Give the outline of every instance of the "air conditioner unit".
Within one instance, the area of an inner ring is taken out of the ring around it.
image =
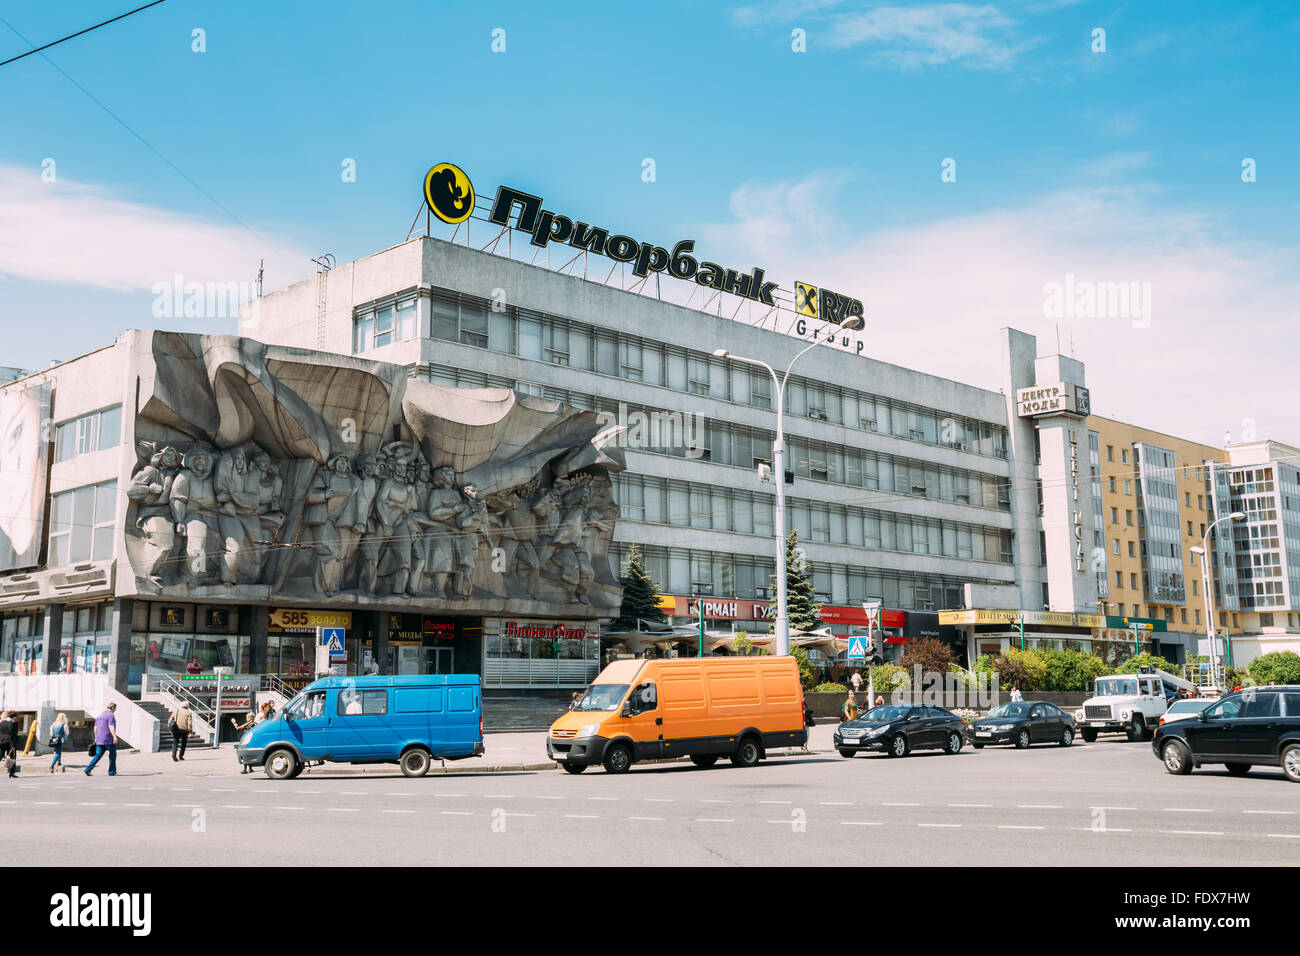
[[[861,428],[873,431],[873,432],[877,430],[877,421],[873,419],[860,419],[860,426]]]
[[[966,450],[967,444],[965,440],[956,440],[951,444],[955,449]]]

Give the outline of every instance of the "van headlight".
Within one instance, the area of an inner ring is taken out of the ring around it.
[[[592,736],[596,734],[601,726],[599,722],[593,722],[583,726],[580,730],[579,736],[582,737]]]
[[[247,745],[253,734],[251,730],[243,734],[244,735],[240,738],[239,745],[242,746]]]

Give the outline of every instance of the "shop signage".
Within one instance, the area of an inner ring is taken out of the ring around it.
[[[222,698],[220,705],[221,709],[249,708],[251,705],[249,697],[242,698]]]
[[[1140,630],[1148,630],[1162,632],[1167,631],[1167,622],[1163,620],[1137,617],[1119,616],[1106,616],[1104,626],[1108,628],[1131,628],[1136,627]]]
[[[634,276],[645,277],[652,273],[663,273],[770,306],[776,306],[773,294],[780,284],[765,280],[764,270],[755,266],[747,273],[693,257],[695,240],[680,240],[670,249],[588,224],[543,208],[543,198],[502,185],[497,192],[488,221],[530,234],[532,245],[543,248],[554,242],[631,264]],[[425,173],[424,194],[428,209],[443,222],[456,225],[467,220],[473,212],[477,196],[467,174],[452,163],[440,163]],[[862,301],[805,283],[796,283],[796,298],[801,304],[798,314],[837,324],[851,316],[863,316]],[[510,216],[519,207],[513,223]]]
[[[771,602],[703,598],[684,596],[659,595],[659,606],[666,614],[682,617],[697,617],[699,604],[703,604],[705,617],[716,620],[771,621],[775,619],[775,603]],[[827,624],[868,626],[868,612],[861,606],[841,606],[823,605],[818,612],[819,618]],[[874,628],[904,628],[906,613],[898,610],[878,609]]]
[[[1063,382],[1046,385],[1037,385],[1016,390],[1017,415],[1022,418],[1048,415],[1063,414],[1085,417],[1090,416],[1090,391],[1086,388]]]
[[[547,623],[503,621],[500,627],[500,636],[506,638],[518,638],[523,639],[538,638],[548,640],[577,639],[599,636],[587,628],[584,624],[572,625],[560,623]]]
[[[1014,609],[970,609],[966,610],[939,612],[939,624],[944,625],[1003,624],[1017,627],[1022,622],[1027,625],[1094,628],[1105,626],[1105,617],[1098,614],[1042,611],[1021,611]]]
[[[318,627],[340,627],[350,631],[352,626],[352,612],[322,611],[290,608],[286,609],[278,608],[271,611],[269,615],[269,630],[274,633],[286,632],[291,633],[315,633]]]
[[[436,642],[453,641],[455,637],[455,626],[454,621],[425,616],[423,620],[423,637],[426,642],[432,641]]]
[[[1069,432],[1070,446],[1070,470],[1072,490],[1072,527],[1075,544],[1075,572],[1083,572],[1086,568],[1085,563],[1083,537],[1083,516],[1080,503],[1078,446],[1077,429],[1071,428]]]

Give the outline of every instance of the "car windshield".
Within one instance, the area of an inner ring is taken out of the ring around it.
[[[629,685],[614,685],[591,685],[581,698],[574,710],[579,711],[612,711],[616,709],[626,693]]]
[[[1207,700],[1178,700],[1169,706],[1168,713],[1198,712],[1205,709],[1213,701]]]
[[[883,705],[872,709],[861,715],[859,719],[871,721],[891,721],[905,718],[912,708],[908,706],[898,705]]]
[[[306,697],[305,693],[300,692],[284,707],[282,714],[287,717],[298,718],[302,717],[302,711]]]
[[[1100,679],[1096,682],[1095,696],[1114,696],[1137,695],[1138,691],[1137,679],[1131,678],[1112,677]]]
[[[1027,716],[1030,705],[1024,702],[1008,702],[1000,705],[989,712],[987,718],[1006,718]]]

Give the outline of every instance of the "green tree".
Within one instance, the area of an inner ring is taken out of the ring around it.
[[[658,589],[645,567],[643,557],[638,545],[632,545],[629,550],[620,582],[623,588],[623,597],[619,616],[609,625],[612,631],[636,631],[638,619],[653,623],[667,623],[667,617],[658,606]]]
[[[1109,672],[1107,666],[1100,657],[1077,650],[1055,650],[1050,649],[1038,651],[1046,667],[1045,678],[1041,689],[1049,691],[1085,691],[1090,681]]]
[[[1009,648],[994,660],[992,666],[997,671],[1001,690],[1005,693],[1016,687],[1023,692],[1041,689],[1047,675],[1047,667],[1041,655],[1031,650],[1022,651],[1016,648]]]
[[[1279,651],[1265,654],[1253,660],[1248,667],[1250,677],[1258,684],[1300,684],[1300,656],[1291,651]]]
[[[791,653],[797,663],[802,688],[807,691],[813,687],[816,681],[816,675],[808,657],[807,651],[801,647],[793,647]]]
[[[755,644],[745,631],[738,631],[733,641],[735,653],[740,656],[761,656],[771,654],[768,650]]]
[[[816,600],[812,580],[812,568],[803,551],[798,545],[797,530],[791,530],[786,539],[787,597],[787,612],[791,631],[814,631],[822,625],[819,615],[820,606]],[[777,585],[775,574],[772,579],[774,589]]]
[[[901,666],[911,673],[915,665],[920,665],[922,676],[931,673],[946,674],[954,661],[954,655],[950,646],[934,638],[927,638],[907,645],[900,662]]]
[[[1168,673],[1176,673],[1177,669],[1176,664],[1162,657],[1146,653],[1142,653],[1130,657],[1126,660],[1116,669],[1116,673],[1138,673],[1142,666],[1153,666]]]

